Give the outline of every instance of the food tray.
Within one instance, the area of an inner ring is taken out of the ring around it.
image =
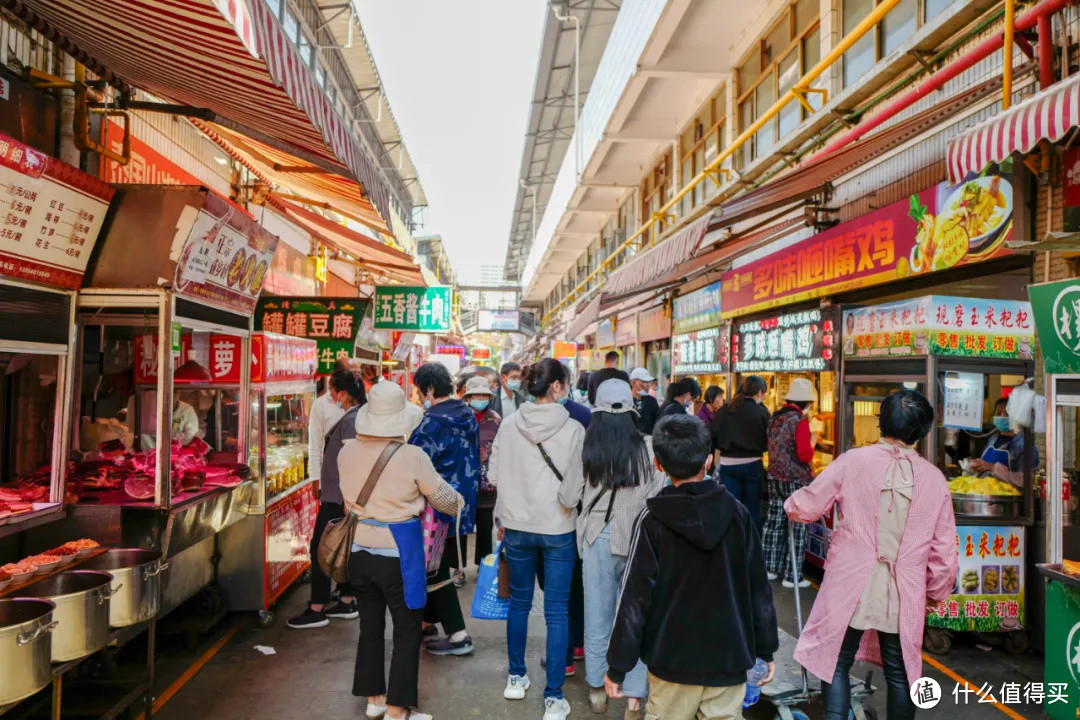
[[[1022,512],[1023,496],[1000,496],[965,494],[956,493],[951,495],[955,514],[959,516],[1004,519],[1018,519]]]

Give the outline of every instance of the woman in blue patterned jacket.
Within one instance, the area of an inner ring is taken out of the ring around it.
[[[424,418],[408,442],[425,450],[441,477],[465,500],[461,516],[460,532],[463,537],[474,532],[480,474],[479,443],[479,427],[474,413],[468,405],[454,395],[453,379],[444,365],[429,362],[416,370],[414,383],[426,410]],[[456,586],[447,582],[456,553],[444,552],[440,569],[430,582],[441,587],[429,593],[425,616],[426,651],[434,655],[467,655],[473,651],[472,639],[468,636]],[[436,622],[442,625],[445,637],[437,638]],[[452,518],[442,517],[442,521],[453,522]],[[447,543],[455,542],[452,533]]]

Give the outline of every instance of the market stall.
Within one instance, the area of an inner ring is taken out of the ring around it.
[[[164,583],[163,613],[212,583],[218,557],[217,534],[258,506],[255,485],[248,479],[247,442],[251,317],[278,240],[256,224],[245,211],[199,186],[133,186],[120,188],[100,246],[89,269],[78,303],[77,334],[80,354],[75,383],[77,421],[71,424],[72,467],[69,476],[72,532],[108,543],[159,550],[171,564]],[[213,606],[221,607],[215,588]]]
[[[662,303],[640,311],[638,315],[638,342],[642,344],[642,364],[657,381],[656,393],[662,399],[671,376],[671,339],[672,327],[670,305]]]
[[[677,297],[672,301],[672,373],[674,377],[693,376],[704,389],[714,384],[724,390],[725,398],[729,398],[733,390],[729,381],[730,363],[730,325],[720,322],[720,281]]]
[[[1065,695],[1071,699],[1080,697],[1080,501],[1074,489],[1080,480],[1080,335],[1080,279],[1062,281],[1029,286],[1028,290],[1038,334],[1038,345],[1045,369],[1046,427],[1046,474],[1038,489],[1037,516],[1045,523],[1045,562],[1038,565],[1045,582],[1045,614],[1044,681],[1066,689]],[[1075,708],[1066,703],[1056,703],[1045,707],[1047,717],[1053,720],[1075,720]]]
[[[797,378],[808,378],[815,387],[817,400],[809,415],[811,431],[817,438],[812,469],[815,474],[832,461],[836,453],[837,421],[836,413],[838,352],[836,348],[839,343],[838,308],[826,307],[738,322],[732,327],[730,349],[735,388],[749,375],[760,375],[769,385],[764,405],[772,412],[781,407],[793,380]],[[830,516],[808,527],[806,560],[822,568],[835,518]]]
[[[280,597],[310,566],[309,548],[318,508],[318,489],[314,480],[310,480],[307,466],[309,413],[315,398],[315,380],[318,350],[316,341],[257,331],[252,337],[252,352],[248,441],[248,462],[252,470],[258,506],[264,511],[251,514],[222,533],[220,543],[222,554],[219,571],[228,607],[232,610],[257,610],[265,623],[273,620],[269,610]]]
[[[844,309],[841,451],[878,442],[878,412],[883,398],[904,387],[926,394],[937,411],[938,425],[918,448],[925,457],[939,466],[949,479],[957,521],[960,567],[952,597],[927,618],[926,647],[935,652],[947,652],[952,642],[947,630],[1005,634],[1002,640],[1010,651],[1026,650],[1027,532],[1033,518],[1034,437],[1030,425],[1022,427],[1005,414],[1008,396],[1034,372],[1031,305],[1022,301],[962,298],[933,295],[874,306]]]
[[[5,409],[0,418],[0,538],[17,535],[26,530],[62,518],[68,451],[65,429],[70,421],[75,296],[114,193],[110,186],[9,137],[0,134],[0,174],[4,211],[0,218],[0,405]],[[0,541],[0,564],[11,561],[20,544],[15,537],[9,542]]]

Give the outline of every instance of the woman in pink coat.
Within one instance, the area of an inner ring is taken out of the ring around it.
[[[822,680],[827,720],[846,720],[850,706],[850,668],[856,658],[882,664],[887,684],[887,720],[908,720],[916,711],[909,695],[909,684],[921,676],[921,646],[927,608],[947,599],[954,585],[958,564],[955,524],[950,494],[943,474],[913,448],[934,426],[934,412],[924,395],[905,389],[884,399],[879,418],[882,439],[877,444],[846,452],[829,465],[810,485],[792,494],[783,507],[792,520],[805,523],[816,521],[837,504],[842,518],[832,536],[823,584],[795,653],[795,659]]]

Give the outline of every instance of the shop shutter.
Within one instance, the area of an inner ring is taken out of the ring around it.
[[[236,314],[231,312],[177,297],[175,305],[175,313],[177,321],[182,323],[183,318],[190,319],[248,331],[250,327],[250,318]]]
[[[71,323],[71,298],[69,294],[42,291],[0,283],[0,340],[54,344],[67,346],[72,332]]]

